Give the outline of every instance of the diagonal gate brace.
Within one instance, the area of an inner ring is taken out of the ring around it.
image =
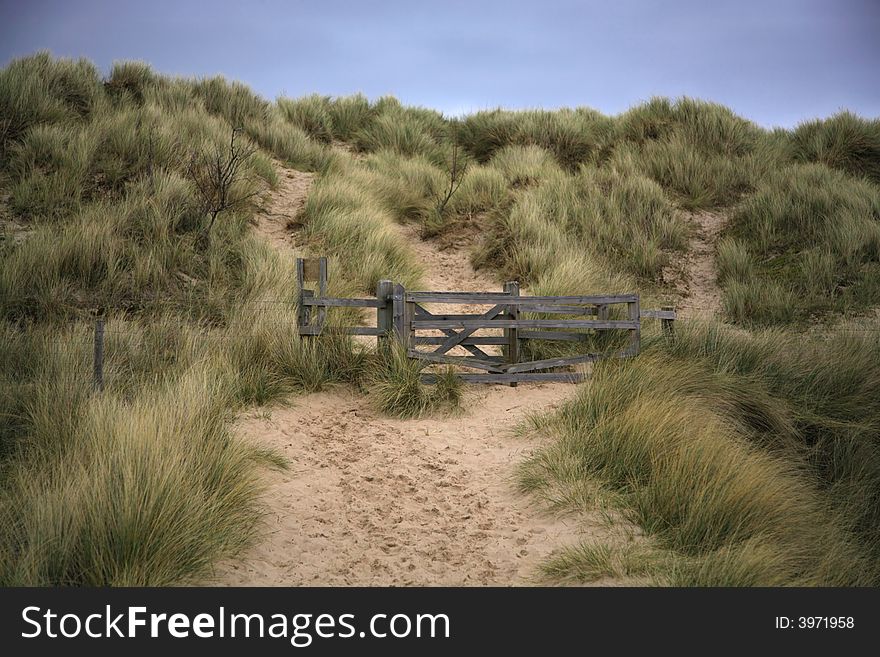
[[[445,342],[436,349],[434,353],[439,354],[444,354],[459,344],[465,339],[469,337],[474,333],[481,328],[492,328],[490,326],[465,329],[462,330],[449,337]],[[506,305],[497,305],[476,318],[478,320],[490,320],[506,312]]]

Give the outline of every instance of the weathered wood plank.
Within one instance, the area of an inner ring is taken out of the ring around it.
[[[628,316],[631,321],[635,321],[637,325],[634,329],[630,331],[630,344],[632,351],[637,355],[640,351],[640,303],[638,297],[636,300],[627,304]]]
[[[413,340],[415,336],[415,330],[413,327],[413,322],[415,315],[415,303],[411,301],[406,301],[404,307],[404,322],[406,333],[405,332],[406,347],[409,348],[413,346]]]
[[[472,332],[482,328],[490,329],[515,328],[523,329],[556,328],[576,328],[605,330],[616,329],[625,329],[634,330],[639,328],[639,319],[631,320],[544,320],[522,319],[512,320],[506,319],[498,320],[482,317],[469,320],[449,320],[445,321],[425,320],[414,320],[413,325],[416,330],[447,329],[445,328],[465,329]]]
[[[674,332],[674,327],[675,313],[674,306],[665,306],[661,308],[661,312],[669,313],[673,316],[669,317],[665,317],[661,318],[661,326],[663,334],[668,340],[673,341],[675,337]]]
[[[302,258],[298,261],[302,262],[303,280],[314,281],[319,281],[320,277],[320,258]]]
[[[576,333],[572,332],[554,331],[522,331],[518,332],[521,339],[528,339],[551,340],[564,341],[583,342],[594,338],[595,334]]]
[[[469,346],[477,346],[496,345],[500,346],[508,344],[508,338],[501,336],[472,336],[462,341],[459,345],[466,348]],[[444,343],[447,338],[436,336],[416,336],[414,340],[414,344],[419,345],[439,345]],[[443,333],[455,333],[450,330]],[[484,354],[478,357],[489,356]],[[522,331],[519,336],[522,337]]]
[[[435,314],[425,310],[417,304],[416,305],[417,310],[416,315],[417,318],[421,317],[426,319],[451,321],[473,319],[479,317],[480,313],[454,314]]]
[[[637,294],[579,296],[524,296],[514,299],[503,293],[489,292],[407,292],[407,299],[421,303],[439,303],[458,304],[493,304],[504,303],[521,305],[540,304],[595,304],[606,304],[630,303],[639,298]]]
[[[381,308],[385,308],[385,302],[378,299],[362,298],[344,298],[317,297],[302,301],[305,305],[314,306],[337,307],[354,307]]]
[[[393,328],[392,308],[391,297],[393,293],[393,283],[389,280],[381,280],[377,282],[376,295],[377,300],[384,305],[377,307],[376,316],[376,324],[378,332],[377,348],[381,352],[387,352],[388,347]]]
[[[587,306],[553,305],[555,304],[536,304],[534,305],[522,305],[518,307],[521,312],[531,312],[555,314],[586,315],[597,315],[597,306],[593,305]]]
[[[305,276],[304,275],[304,260],[301,258],[297,258],[295,262],[295,266],[297,283],[297,288],[300,292],[304,287]]]
[[[554,372],[552,373],[518,373],[510,374],[506,373],[498,374],[494,373],[482,374],[458,374],[462,381],[472,383],[500,383],[546,381],[554,381],[574,383],[586,380],[587,374],[576,372]],[[430,373],[425,373],[420,376],[423,383],[436,383],[437,376]]]
[[[643,318],[652,318],[668,320],[676,320],[676,312],[670,307],[659,310],[644,309],[640,311],[640,316]]]
[[[382,336],[386,334],[384,330],[376,327],[364,326],[356,326],[352,327],[341,327],[338,331],[351,335],[376,336]]]
[[[546,369],[569,366],[577,364],[596,361],[608,357],[608,355],[594,353],[575,356],[555,358],[521,363],[511,365],[506,368],[506,373],[512,373],[525,372],[539,369]]]
[[[488,362],[481,359],[459,356],[450,356],[428,352],[420,352],[412,349],[407,352],[410,357],[416,359],[430,362],[468,367],[485,370],[498,373],[504,372],[504,364],[500,362]]]
[[[310,327],[312,316],[312,309],[305,303],[313,296],[314,292],[311,290],[301,288],[300,293],[299,304],[297,316],[298,325],[300,329]]]
[[[318,296],[323,297],[327,296],[328,283],[329,279],[328,268],[328,258],[323,256],[318,259],[319,263]]]

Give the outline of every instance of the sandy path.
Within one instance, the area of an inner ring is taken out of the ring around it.
[[[534,583],[540,563],[557,548],[587,537],[604,538],[609,530],[601,516],[573,519],[548,515],[514,489],[515,466],[539,444],[540,438],[514,438],[509,429],[529,412],[551,409],[576,391],[568,384],[521,384],[517,389],[504,386],[470,386],[460,415],[403,421],[380,416],[364,397],[344,388],[291,399],[286,404],[250,412],[237,419],[236,432],[246,440],[277,449],[291,461],[290,471],[268,473],[266,532],[263,540],[239,561],[218,565],[214,584],[235,585],[509,585]],[[426,286],[438,290],[499,290],[498,283],[471,268],[465,251],[421,241],[414,228],[402,225],[399,229],[426,266]],[[285,217],[301,204],[312,178],[282,170],[282,181],[257,229],[279,247],[290,248],[291,241],[283,222],[271,222],[272,217]],[[450,306],[449,311],[471,312],[467,306]]]
[[[347,390],[320,393],[292,400],[291,405],[240,418],[237,430],[247,438],[280,450],[293,464],[288,472],[270,472],[266,500],[269,507],[266,538],[240,563],[222,565],[217,576],[222,585],[502,585],[533,583],[541,561],[556,549],[588,534],[607,531],[599,518],[593,527],[546,515],[515,491],[512,478],[516,465],[536,444],[509,436],[508,426],[528,410],[552,408],[561,396],[555,387],[528,385],[513,389],[505,387],[473,387],[466,412],[458,417],[398,421],[378,415],[363,398]]]
[[[315,178],[315,174],[290,169],[276,163],[278,174],[278,186],[267,193],[265,206],[255,216],[255,230],[277,249],[284,251],[294,249],[293,234],[286,224],[294,219],[305,202],[306,196]]]
[[[705,211],[692,213],[691,218],[699,228],[691,239],[688,252],[684,261],[685,279],[683,286],[683,298],[678,302],[677,311],[682,318],[691,319],[713,317],[721,312],[721,293],[716,280],[715,257],[715,242],[726,220],[722,214]]]

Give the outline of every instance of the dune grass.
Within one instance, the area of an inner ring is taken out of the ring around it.
[[[862,402],[877,380],[876,362],[864,368],[865,353],[876,355],[876,337],[828,351],[818,342],[800,357],[788,351],[795,339],[778,333],[745,337],[706,327],[683,330],[673,346],[658,344],[635,361],[596,366],[591,382],[556,413],[534,420],[536,428],[557,437],[557,441],[523,465],[522,486],[539,492],[583,479],[598,479],[628,520],[642,528],[649,542],[642,547],[664,557],[647,569],[657,581],[683,585],[871,585],[877,583],[876,559],[878,544],[873,514],[878,488],[876,408]],[[551,574],[586,579],[612,574],[611,553],[588,547],[568,550],[548,565]],[[591,499],[567,496],[567,505],[578,510],[590,510]],[[849,384],[844,397],[829,391],[844,380]],[[824,408],[814,408],[815,398],[829,400]]]
[[[89,63],[54,59],[42,54],[15,62],[0,73],[3,214],[16,222],[2,228],[0,279],[0,413],[3,419],[0,435],[0,582],[9,585],[167,585],[203,578],[217,560],[238,554],[260,532],[259,464],[281,465],[278,457],[243,444],[229,434],[227,424],[235,409],[299,390],[312,391],[332,383],[357,383],[366,371],[366,356],[345,336],[319,341],[302,341],[296,333],[293,265],[253,237],[248,222],[255,205],[246,203],[210,222],[200,206],[189,170],[192,154],[225,147],[235,126],[276,157],[306,169],[329,170],[335,155],[246,87],[221,80],[170,80],[137,63],[116,64],[105,81]],[[91,312],[99,307],[107,314],[105,392],[97,396],[91,388]],[[245,197],[277,183],[270,156],[260,151],[246,165],[231,193]]]
[[[724,290],[724,303],[727,314],[735,321],[758,324],[780,324],[834,311],[860,310],[880,302],[880,190],[869,182],[852,178],[819,164],[791,165],[769,175],[756,192],[742,203],[733,215],[724,247],[719,253],[719,269]]]
[[[792,147],[794,159],[803,162],[818,162],[831,168],[840,170],[857,177],[862,177],[876,184],[880,184],[880,119],[867,120],[845,111],[824,120],[817,120],[805,122],[798,126],[792,136]]]
[[[408,357],[404,349],[392,345],[383,358],[375,359],[366,379],[368,393],[381,411],[392,416],[404,418],[418,418],[438,411],[455,409],[461,400],[463,384],[450,367],[440,372],[435,385],[425,385],[419,380],[422,369],[420,362]]]

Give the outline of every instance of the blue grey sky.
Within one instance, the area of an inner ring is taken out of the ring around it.
[[[313,93],[342,95],[360,91],[372,98],[392,93],[406,103],[428,106],[453,114],[500,106],[514,108],[586,105],[612,115],[654,95],[698,97],[720,102],[764,126],[792,126],[802,120],[828,115],[845,108],[871,118],[880,116],[880,0],[619,0],[393,1],[289,0],[215,1],[173,0],[0,0],[0,64],[44,48],[59,56],[89,57],[105,72],[114,60],[144,60],[160,72],[190,76],[221,74],[245,82],[266,98]]]

